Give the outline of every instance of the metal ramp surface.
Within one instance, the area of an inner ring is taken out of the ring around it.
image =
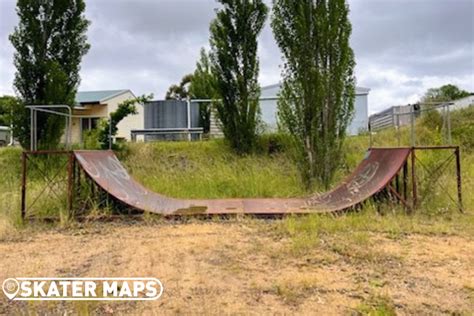
[[[176,215],[215,215],[238,214],[271,215],[281,215],[295,213],[323,213],[341,211],[355,206],[368,199],[387,187],[406,162],[411,151],[411,148],[372,148],[367,153],[365,157],[350,176],[329,192],[304,198],[263,198],[241,199],[175,199],[150,191],[132,178],[112,151],[74,151],[74,155],[82,168],[94,182],[114,198],[135,209],[169,216]]]

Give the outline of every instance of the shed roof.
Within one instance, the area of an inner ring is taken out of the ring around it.
[[[121,90],[108,90],[86,91],[78,91],[76,94],[76,100],[75,100],[77,104],[92,103],[100,103],[112,98],[120,95],[127,92],[131,91],[127,89],[123,89]]]

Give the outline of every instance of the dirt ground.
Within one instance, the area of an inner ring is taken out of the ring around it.
[[[102,313],[133,314],[313,314],[326,315],[353,314],[384,310],[401,314],[471,314],[474,310],[474,241],[466,237],[443,235],[421,235],[413,234],[395,238],[379,233],[369,234],[367,238],[337,241],[321,239],[314,248],[303,254],[294,254],[290,238],[274,234],[263,228],[267,223],[255,220],[249,221],[138,224],[104,223],[72,229],[49,229],[21,235],[0,242],[0,279],[23,276],[91,277],[95,276],[112,277],[146,276],[159,278],[164,286],[164,295],[156,301],[148,302],[116,303],[8,302],[3,294],[0,303],[0,314],[23,313],[73,314]]]

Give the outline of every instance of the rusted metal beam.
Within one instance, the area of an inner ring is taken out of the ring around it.
[[[33,151],[25,151],[26,154],[31,155],[39,155],[46,154],[44,155],[53,154],[72,154],[73,152],[69,150],[35,150]]]
[[[406,201],[408,198],[408,164],[406,161],[403,166],[403,196]]]
[[[415,149],[413,148],[411,152],[411,166],[412,186],[412,211],[414,211],[416,209],[417,205],[417,197],[418,199],[417,192],[416,174],[415,161],[416,163],[416,158]]]
[[[401,192],[400,188],[399,173],[397,173],[395,177],[395,187],[397,192],[399,193]]]
[[[73,206],[74,186],[74,180],[75,182],[74,175],[74,160],[75,160],[74,156],[71,152],[68,158],[69,159],[68,164],[68,171],[67,169],[68,175],[68,188],[67,197],[68,195],[67,202],[67,208],[69,213],[68,216],[72,215]]]
[[[464,212],[463,208],[462,197],[462,187],[461,170],[460,151],[458,147],[455,151],[456,161],[456,167],[457,185],[458,203],[459,210],[462,214]]]
[[[414,149],[419,150],[436,150],[453,149],[459,149],[459,146],[449,145],[445,145],[447,146],[417,146],[413,147]]]
[[[404,206],[409,210],[412,208],[408,202],[404,199],[403,198],[391,185],[389,185],[387,186],[390,192],[395,195],[396,198],[400,201],[401,201]]]

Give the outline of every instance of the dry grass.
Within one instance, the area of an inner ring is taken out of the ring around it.
[[[156,302],[116,304],[112,303],[45,303],[7,302],[3,296],[0,300],[0,314],[251,314],[364,314],[375,315],[410,314],[470,314],[474,309],[474,194],[474,156],[467,131],[472,131],[470,123],[457,132],[463,148],[462,156],[465,214],[461,215],[446,196],[455,189],[453,171],[438,179],[451,191],[434,187],[430,195],[421,192],[424,201],[414,216],[407,216],[398,205],[367,203],[362,212],[336,217],[318,216],[290,217],[283,220],[267,221],[239,218],[228,221],[190,221],[172,224],[146,214],[140,222],[84,223],[65,221],[61,225],[38,223],[22,225],[19,220],[20,149],[0,149],[0,168],[3,172],[0,187],[0,280],[16,276],[151,276],[161,278],[165,287],[165,295]],[[193,198],[301,196],[307,194],[300,182],[297,171],[285,152],[263,153],[240,157],[232,154],[219,140],[199,143],[165,143],[133,145],[122,153],[122,159],[133,175],[151,189],[171,196]],[[368,136],[350,138],[345,146],[346,158],[335,179],[341,179],[361,160],[368,143]],[[44,199],[36,208],[48,214],[56,214],[62,211],[56,200]],[[376,145],[387,145],[394,141],[393,130],[377,134]],[[422,127],[419,141],[440,142],[436,134]],[[28,189],[33,196],[41,191],[44,184],[33,175]],[[421,157],[431,167],[443,157],[429,153]],[[109,210],[93,208],[90,215],[101,214]],[[402,131],[403,142],[408,140],[408,132]]]
[[[118,223],[94,223],[81,225],[72,229],[30,231],[22,234],[21,238],[0,243],[0,252],[4,255],[0,263],[0,279],[13,276],[152,276],[162,279],[165,288],[164,296],[157,301],[121,304],[107,303],[28,303],[0,301],[0,313],[76,313],[161,314],[312,314],[316,311],[321,314],[367,313],[377,315],[381,311],[405,314],[430,314],[468,312],[473,310],[472,289],[474,254],[474,237],[464,232],[447,235],[409,233],[394,240],[389,233],[360,231],[352,236],[343,232],[332,236],[322,234],[320,240],[303,252],[295,252],[293,241],[295,237],[283,232],[281,227],[286,221],[263,221],[242,218],[230,221],[204,222],[192,221],[186,224],[172,224],[168,222],[124,224]]]

